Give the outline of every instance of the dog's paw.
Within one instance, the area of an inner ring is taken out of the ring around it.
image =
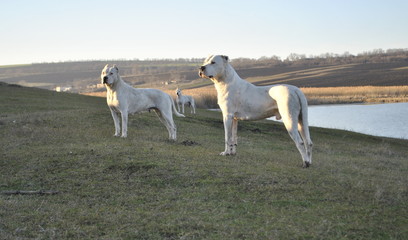
[[[312,164],[310,162],[303,162],[303,166],[301,167],[305,168],[307,168]]]
[[[235,155],[235,153],[229,152],[223,151],[225,152],[222,152],[218,155],[225,156]]]

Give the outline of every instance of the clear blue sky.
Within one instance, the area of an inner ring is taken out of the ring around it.
[[[225,54],[232,58],[245,57],[256,58],[275,55],[285,59],[290,53],[317,55],[328,52],[341,54],[347,51],[354,54],[375,49],[408,48],[408,0],[241,0],[165,0],[119,0],[115,1],[95,0],[16,0],[1,2],[0,22],[2,31],[0,39],[0,65],[75,60],[170,58],[203,58],[211,54]]]

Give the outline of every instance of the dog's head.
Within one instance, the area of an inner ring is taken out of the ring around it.
[[[114,65],[111,67],[110,68],[108,63],[104,68],[101,73],[101,83],[106,85],[111,86],[117,81],[119,80],[119,71],[116,65]]]
[[[221,80],[223,79],[225,75],[225,71],[227,67],[229,58],[227,56],[221,55],[212,55],[207,58],[199,69],[198,75],[203,78],[208,78],[212,80],[212,81],[217,80]]]
[[[181,94],[181,89],[177,88],[176,91],[177,96],[180,96]]]

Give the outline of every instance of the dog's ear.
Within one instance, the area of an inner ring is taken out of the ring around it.
[[[113,69],[114,67],[118,73],[119,71],[119,70],[117,66],[115,65],[117,64],[113,65]]]
[[[214,55],[209,55],[204,61],[204,62],[208,62],[211,58],[213,58]]]
[[[228,56],[222,55],[221,57],[226,61],[228,62],[229,58]]]
[[[103,71],[107,69],[109,67],[109,63],[108,65],[107,63],[103,69]]]

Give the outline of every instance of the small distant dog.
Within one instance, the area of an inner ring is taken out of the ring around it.
[[[177,88],[176,92],[177,96],[177,100],[176,101],[179,113],[180,111],[180,103],[182,107],[182,109],[181,113],[185,114],[184,113],[184,105],[187,104],[190,106],[191,113],[194,114],[195,114],[195,110],[196,106],[195,107],[195,102],[192,96],[184,95],[182,94],[182,90],[178,88]]]
[[[308,107],[306,98],[299,88],[291,85],[256,86],[240,78],[229,62],[227,56],[218,55],[214,55],[207,58],[199,69],[199,76],[203,78],[207,78],[213,81],[218,95],[218,104],[222,110],[225,133],[225,151],[220,155],[231,155],[236,154],[238,120],[255,120],[264,119],[273,116],[282,120],[290,136],[295,143],[303,159],[303,167],[308,167],[312,162],[312,143],[309,132],[308,123]]]
[[[173,99],[168,94],[156,89],[138,89],[132,87],[122,80],[122,79],[119,75],[119,71],[115,64],[112,68],[107,64],[101,72],[101,81],[105,86],[107,90],[107,103],[110,109],[114,122],[115,128],[115,132],[114,136],[120,136],[119,112],[121,114],[122,122],[122,132],[121,137],[126,138],[127,136],[127,132],[128,114],[131,114],[151,110],[155,111],[161,121],[166,127],[169,133],[169,138],[172,140],[176,140],[177,136],[176,131],[176,126],[173,120],[173,112],[179,117],[184,117],[184,115],[178,113],[175,107]]]

